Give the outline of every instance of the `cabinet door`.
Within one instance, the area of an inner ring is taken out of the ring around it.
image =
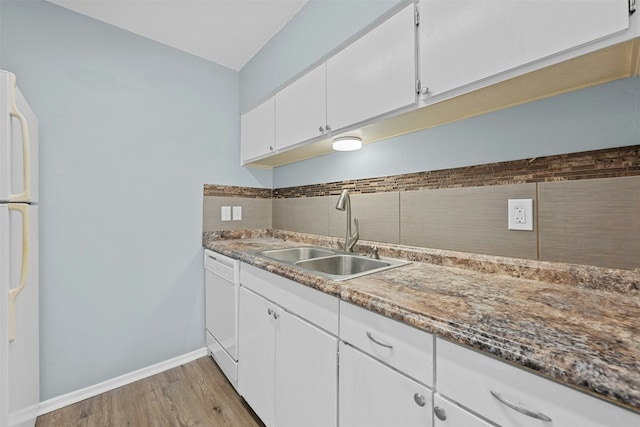
[[[325,132],[326,120],[326,65],[322,64],[284,89],[276,95],[276,135],[278,150],[320,136]]]
[[[428,427],[432,425],[432,407],[431,390],[413,381],[352,347],[340,342],[339,403],[339,427],[381,426]]]
[[[434,96],[558,53],[614,34],[629,28],[628,0],[555,0],[551,1],[505,0],[423,0],[420,4],[419,42],[420,46],[420,81],[429,88],[429,94]]]
[[[416,99],[415,87],[416,75],[414,6],[413,3],[327,61],[327,123],[335,130],[390,112],[415,103]]]
[[[318,426],[325,427],[335,426],[337,422],[337,374],[337,338],[332,336],[301,319],[279,309],[276,325],[276,422],[278,427]]]
[[[275,97],[272,97],[252,110],[241,116],[241,158],[243,164],[253,159],[269,154],[275,150]]]
[[[267,426],[274,426],[275,417],[274,412],[275,358],[275,324],[276,320],[273,315],[275,306],[260,296],[242,287],[240,291],[239,312],[239,353],[238,384],[239,392],[255,412]]]

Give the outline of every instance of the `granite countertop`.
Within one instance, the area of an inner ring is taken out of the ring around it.
[[[272,237],[267,233],[256,238],[220,240],[218,235],[203,235],[203,243],[205,247],[335,296],[373,311],[528,369],[550,378],[640,412],[640,271],[623,271],[565,264],[513,259],[380,244],[380,255],[419,261],[401,267],[341,282],[332,281],[257,255],[262,250],[308,245],[337,247],[337,239],[287,233]]]

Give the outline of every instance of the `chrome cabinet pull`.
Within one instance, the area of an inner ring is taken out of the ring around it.
[[[325,131],[324,127],[322,126],[319,127],[319,132],[322,133],[326,132]]]
[[[553,420],[546,415],[538,412],[534,412],[510,402],[502,397],[499,393],[492,390],[490,390],[491,395],[501,403],[510,408],[525,415],[544,421],[549,422]]]
[[[418,406],[423,407],[425,406],[426,402],[425,398],[422,394],[418,393],[415,393],[414,396],[414,400]]]
[[[446,420],[446,412],[444,409],[437,406],[435,407],[434,408],[434,413],[439,420],[444,421]]]
[[[267,313],[268,311],[268,315],[270,315],[270,316],[274,314],[274,310],[273,310],[270,308],[268,308]]]
[[[393,345],[391,344],[385,343],[376,339],[370,332],[366,332],[367,337],[376,344],[386,348],[392,349],[393,347]]]

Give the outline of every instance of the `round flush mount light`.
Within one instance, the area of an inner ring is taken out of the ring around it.
[[[352,151],[360,149],[362,146],[362,142],[361,138],[353,136],[347,136],[343,137],[339,137],[333,140],[333,149],[337,151]]]

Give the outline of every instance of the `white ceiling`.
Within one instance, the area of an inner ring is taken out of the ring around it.
[[[236,70],[240,69],[306,4],[309,0],[47,0],[53,3],[148,38]]]

